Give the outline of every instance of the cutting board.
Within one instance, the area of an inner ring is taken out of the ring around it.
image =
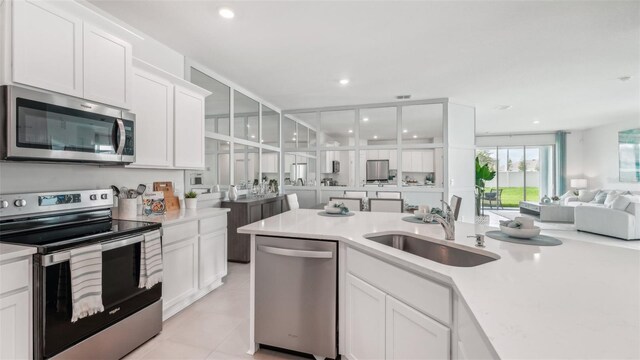
[[[163,182],[154,182],[153,185],[154,191],[162,191],[164,194],[165,203],[165,207],[167,211],[176,210],[180,209],[179,198],[176,196],[174,196],[174,192],[173,183],[169,181]]]
[[[165,206],[167,211],[175,210],[179,210],[180,208],[179,198],[177,196],[173,196],[173,194],[169,195],[165,192]]]

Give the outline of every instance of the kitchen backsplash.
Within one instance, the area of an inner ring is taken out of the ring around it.
[[[184,170],[137,169],[107,166],[83,165],[54,164],[23,162],[0,162],[0,194],[48,191],[77,190],[88,189],[107,188],[111,185],[131,187],[135,188],[140,183],[152,183],[156,181],[173,181],[176,191],[184,191]]]

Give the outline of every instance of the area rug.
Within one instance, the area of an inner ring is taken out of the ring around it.
[[[513,220],[517,217],[528,217],[534,219],[535,225],[539,227],[544,230],[554,230],[571,231],[578,230],[574,224],[562,223],[544,222],[540,222],[536,216],[527,214],[522,214],[516,210],[489,210],[494,214],[509,220]]]

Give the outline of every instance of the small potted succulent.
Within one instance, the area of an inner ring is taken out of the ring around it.
[[[192,191],[185,193],[185,208],[188,209],[196,209],[197,207],[197,193],[193,191]]]

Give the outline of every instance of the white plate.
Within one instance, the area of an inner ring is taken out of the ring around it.
[[[525,239],[529,239],[536,236],[540,234],[541,229],[535,225],[534,228],[528,229],[512,228],[506,227],[501,225],[500,228],[503,233],[507,235],[512,237]]]

